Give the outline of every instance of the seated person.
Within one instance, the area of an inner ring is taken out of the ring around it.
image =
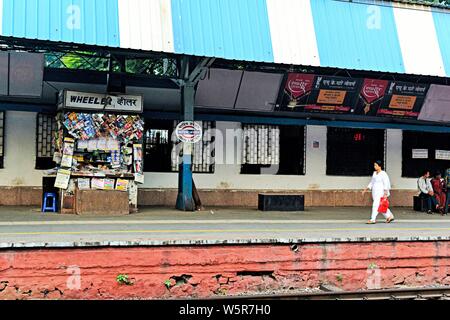
[[[439,206],[439,212],[443,215],[445,211],[446,197],[446,191],[445,193],[446,184],[445,180],[442,177],[441,173],[437,172],[434,177],[431,181],[431,185],[432,185],[435,196],[436,199]]]
[[[450,212],[449,203],[450,205],[450,168],[447,168],[445,175],[446,187],[446,202],[445,213],[446,213]]]
[[[432,214],[432,210],[436,210],[440,207],[437,203],[436,199],[434,196],[434,192],[429,178],[431,173],[427,170],[425,170],[423,174],[418,180],[418,188],[420,192],[419,197],[426,200],[426,210],[428,214]]]

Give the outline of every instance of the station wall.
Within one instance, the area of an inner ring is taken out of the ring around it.
[[[326,142],[327,128],[323,126],[308,126],[306,142],[306,175],[302,176],[270,175],[240,175],[240,164],[216,164],[215,174],[194,174],[195,183],[199,189],[252,189],[303,190],[362,189],[369,183],[370,177],[339,177],[326,175]],[[416,189],[416,179],[406,179],[401,177],[401,163],[402,131],[397,129],[387,129],[387,161],[386,170],[390,176],[393,189]],[[177,173],[146,173],[146,181],[144,187],[149,188],[177,188]],[[236,147],[234,140],[225,138],[225,147],[220,148],[216,145],[216,159],[228,159],[234,156],[226,153]],[[216,128],[222,131],[240,128],[240,123],[232,122],[216,122]],[[313,141],[319,141],[319,148],[313,148]]]
[[[198,189],[203,192],[202,199],[207,203],[217,203],[218,199],[223,199],[225,194],[233,193],[229,202],[219,202],[225,204],[240,204],[251,198],[245,205],[256,205],[256,193],[260,190],[281,190],[293,192],[298,191],[316,193],[317,202],[312,199],[306,200],[306,205],[321,204],[319,198],[334,199],[329,205],[348,204],[354,203],[354,196],[369,183],[370,177],[339,177],[326,175],[326,138],[327,128],[323,126],[308,126],[306,142],[306,176],[258,175],[240,175],[240,164],[225,164],[216,164],[215,174],[194,174],[194,180]],[[39,198],[39,190],[42,182],[43,170],[35,170],[36,113],[13,111],[6,111],[5,154],[4,169],[0,169],[0,188],[10,190],[16,188],[22,190],[22,196],[16,196],[16,202],[24,202],[32,204],[39,201],[30,199],[35,197]],[[178,173],[145,173],[145,183],[140,188],[140,204],[163,205],[174,205],[178,180]],[[393,190],[397,190],[411,194],[416,191],[416,179],[401,178],[401,160],[402,130],[387,129],[386,170],[390,176]],[[224,147],[220,148],[216,144],[216,159],[228,159],[239,156],[239,143],[234,142],[232,136],[224,137]],[[234,122],[216,122],[216,128],[223,131],[240,128],[240,123]],[[341,202],[335,192],[349,192],[355,195],[351,196],[345,196]],[[14,201],[0,199],[0,204],[15,204]],[[313,148],[313,141],[319,141],[319,148]],[[234,155],[229,151],[234,149]]]
[[[5,139],[4,162],[4,169],[0,169],[0,186],[8,186],[12,187],[19,186],[41,186],[42,182],[42,176],[43,172],[39,170],[35,170],[36,142],[36,113],[13,111],[7,111],[5,121]]]

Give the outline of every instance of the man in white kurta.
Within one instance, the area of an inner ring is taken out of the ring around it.
[[[385,196],[388,197],[390,196],[390,191],[391,187],[389,177],[385,171],[381,171],[379,172],[375,171],[369,184],[368,187],[372,192],[373,204],[372,208],[372,212],[370,221],[375,222],[377,217],[379,213],[378,210],[381,198]],[[391,220],[394,216],[389,208],[386,213],[382,213],[385,218]]]

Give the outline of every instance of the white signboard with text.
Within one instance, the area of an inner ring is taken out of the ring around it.
[[[436,150],[435,153],[435,159],[438,160],[450,160],[450,151],[448,150]]]
[[[427,159],[428,157],[428,149],[412,149],[412,158],[415,159]]]
[[[139,95],[128,95],[116,94],[118,95],[79,92],[66,90],[60,92],[58,108],[65,108],[85,110],[124,112],[141,113],[143,110],[143,97]]]

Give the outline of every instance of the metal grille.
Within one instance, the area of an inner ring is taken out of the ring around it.
[[[54,115],[42,114],[39,113],[37,117],[37,143],[36,148],[37,166],[40,170],[38,163],[44,162],[46,161],[51,163],[51,159],[53,158],[54,148],[54,143],[53,139],[54,133],[56,129],[56,121]],[[46,165],[47,167],[52,165]]]
[[[119,61],[115,56],[107,57],[101,54],[92,52],[76,52],[58,52],[54,51],[45,53],[45,64],[46,68],[61,69],[88,70],[107,72],[105,71],[109,71],[110,65],[113,72],[120,72],[124,67],[124,71],[131,74],[155,76],[168,77],[175,77],[178,75],[176,59],[159,57],[149,58],[126,58],[124,63]]]
[[[4,144],[5,118],[5,112],[0,112],[0,168],[4,168]]]
[[[158,129],[150,129],[146,131],[145,139],[146,147],[147,149],[151,149],[153,145],[169,144],[169,134],[168,130]]]
[[[382,160],[384,167],[385,159],[386,135],[385,130],[379,129],[364,129],[327,127],[327,161],[326,174],[333,176],[370,176],[373,172],[373,163],[378,160]]]
[[[215,134],[214,136],[215,123],[210,121],[195,121],[202,126],[203,132],[203,136],[201,141],[195,144],[194,144],[192,152],[192,171],[198,173],[214,173],[215,167]],[[172,171],[176,172],[181,162],[182,156],[182,142],[181,144],[173,134],[172,141],[173,145],[172,152]],[[174,129],[178,125],[179,121],[174,121]]]
[[[243,130],[243,146],[242,163],[245,164],[274,165],[279,165],[280,139],[280,129],[278,126],[266,125],[244,125],[242,126]]]

